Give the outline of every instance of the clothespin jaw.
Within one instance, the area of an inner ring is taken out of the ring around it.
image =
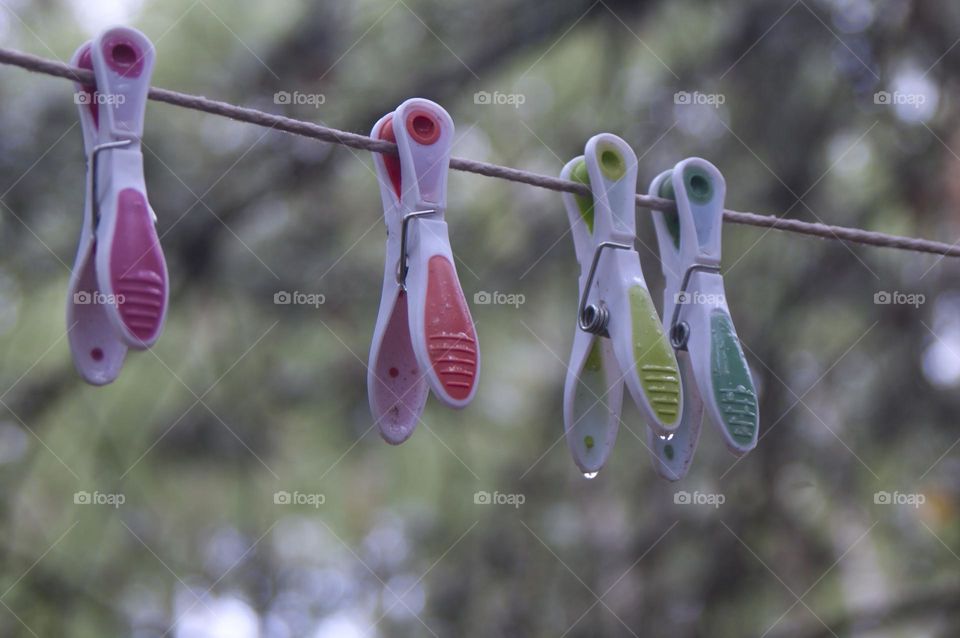
[[[94,220],[97,235],[96,268],[100,288],[113,303],[107,303],[108,316],[124,342],[131,348],[142,349],[150,347],[159,337],[165,318],[169,294],[166,264],[155,228],[156,217],[147,200],[140,139],[155,54],[153,46],[143,33],[129,28],[114,28],[105,32],[95,41],[91,51],[98,92],[106,97],[99,104],[99,148],[103,150],[91,162],[98,188],[94,195],[100,211]]]
[[[619,427],[623,394],[623,379],[609,339],[603,339],[592,333],[576,329],[565,381],[563,410],[566,441],[575,464],[587,476],[595,475],[606,463],[615,443]],[[593,198],[561,193],[571,227],[577,260],[581,267],[578,290],[583,292],[594,251],[595,212]],[[567,163],[561,172],[561,178],[589,185],[586,162],[580,155]]]
[[[675,168],[658,176],[651,185],[650,194],[677,200],[677,214],[654,211],[654,221],[663,262],[666,282],[664,320],[674,346],[679,352],[685,350],[684,381],[693,380],[687,387],[695,390],[706,414],[719,428],[729,449],[740,456],[755,447],[758,433],[758,409],[756,393],[748,365],[732,322],[719,269],[725,188],[723,177],[715,166],[701,158],[690,158],[677,164]],[[695,442],[694,430],[700,427],[692,418],[681,426],[687,437]]]
[[[422,412],[428,386],[447,407],[464,408],[475,396],[480,362],[476,331],[456,271],[445,217],[447,176],[454,132],[453,121],[443,108],[431,101],[415,98],[402,103],[395,112],[379,120],[371,136],[397,143],[398,155],[375,155],[374,161],[383,200],[388,234],[384,285],[368,370],[368,388],[371,409],[387,442],[398,443],[409,437]]]
[[[127,28],[113,28],[81,47],[74,56],[74,64],[94,72],[95,86],[77,85],[78,104],[87,158],[88,183],[83,227],[70,287],[67,312],[75,365],[86,380],[97,385],[111,382],[118,375],[127,348],[144,349],[154,344],[162,330],[168,302],[168,282],[166,265],[155,227],[156,217],[147,200],[140,139],[154,59],[154,47],[141,32]]]
[[[395,445],[403,442],[413,433],[423,411],[429,392],[429,386],[414,353],[409,327],[408,297],[405,290],[397,281],[401,267],[402,212],[399,197],[402,188],[400,158],[374,153],[372,157],[380,188],[387,234],[386,257],[380,308],[373,338],[367,376],[369,405],[382,436],[388,442]],[[393,126],[394,113],[389,113],[378,120],[371,133],[372,138],[396,142]]]
[[[77,255],[70,279],[66,306],[68,339],[75,368],[84,380],[93,385],[104,385],[116,379],[120,372],[128,349],[117,336],[108,316],[104,296],[98,285],[93,254],[95,242],[90,172],[88,165],[83,219]],[[85,151],[88,158],[98,143],[98,110],[95,86],[76,83],[76,95]],[[93,70],[91,51],[93,42],[87,42],[76,51],[70,63],[75,67]]]

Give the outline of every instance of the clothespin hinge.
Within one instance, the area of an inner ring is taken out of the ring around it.
[[[715,266],[700,264],[693,264],[686,271],[679,290],[676,294],[677,297],[672,316],[669,332],[669,337],[671,344],[675,350],[686,350],[688,341],[690,334],[690,328],[688,323],[678,321],[681,307],[687,303],[685,298],[691,277],[693,273],[699,271],[720,274],[720,270],[719,266]]]
[[[91,174],[91,181],[93,230],[95,234],[100,218],[100,207],[98,193],[98,159],[101,151],[128,146],[134,141],[130,139],[108,142],[99,144],[93,148],[90,154]]]
[[[609,310],[602,301],[595,304],[587,304],[588,297],[602,252],[604,248],[632,250],[632,245],[609,241],[604,241],[597,244],[581,298],[578,310],[578,324],[581,329],[589,333],[609,337],[607,327],[610,317]]]
[[[405,289],[406,277],[409,269],[407,263],[407,242],[408,224],[411,219],[436,213],[437,211],[433,209],[414,211],[404,215],[401,226],[401,234],[400,257],[398,261],[396,280],[401,289]]]

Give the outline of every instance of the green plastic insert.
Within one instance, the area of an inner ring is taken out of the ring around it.
[[[584,369],[591,372],[599,372],[602,368],[602,351],[600,339],[595,339],[593,343],[589,354],[584,364]]]
[[[608,409],[604,401],[598,401],[596,397],[603,397],[607,391],[607,382],[603,364],[602,349],[600,339],[596,338],[581,370],[575,392],[574,403],[574,422],[571,442],[578,448],[577,454],[589,465],[593,464],[602,452],[601,447],[596,444],[607,440],[608,416]]]
[[[616,181],[622,178],[626,172],[626,167],[623,159],[621,155],[616,149],[608,147],[602,147],[597,150],[600,169],[604,176],[612,181]]]
[[[649,292],[643,286],[632,286],[629,291],[629,297],[631,308],[634,349],[634,357],[642,386],[657,417],[666,425],[672,425],[678,422],[680,414],[680,375],[676,358],[673,350],[666,338]]]
[[[663,211],[664,218],[666,223],[667,229],[671,236],[675,247],[679,250],[680,236],[680,224],[679,215],[674,211]],[[659,189],[659,196],[666,199],[676,199],[675,192],[671,179],[672,175],[672,171],[668,172]]]
[[[746,445],[753,441],[757,428],[757,398],[750,373],[729,315],[723,309],[715,309],[710,317],[711,333],[711,372],[713,388],[725,427],[736,442]]]
[[[578,195],[574,195],[575,200],[580,210],[580,214],[591,234],[593,233],[594,225],[594,203],[592,197]],[[582,159],[573,168],[570,176],[573,181],[589,186],[589,177],[586,162]]]
[[[692,201],[701,204],[705,204],[709,202],[712,197],[713,193],[712,183],[710,177],[706,172],[699,168],[694,166],[688,166],[684,172],[684,184],[689,197]]]

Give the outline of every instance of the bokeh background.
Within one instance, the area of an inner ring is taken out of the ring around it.
[[[144,144],[146,175],[173,283],[166,333],[151,353],[130,353],[120,379],[104,389],[84,385],[70,362],[63,307],[82,214],[85,171],[71,84],[6,66],[0,73],[0,636],[266,637],[459,636],[948,637],[960,634],[960,427],[960,270],[954,260],[727,224],[723,245],[728,300],[762,397],[759,448],[738,462],[707,425],[692,472],[676,485],[657,478],[644,444],[645,424],[627,400],[616,449],[606,469],[589,482],[575,469],[562,438],[561,387],[574,328],[578,270],[558,194],[459,172],[450,175],[448,219],[464,292],[523,295],[522,305],[471,304],[484,353],[479,393],[470,408],[455,413],[431,401],[414,437],[396,449],[381,441],[367,409],[365,366],[380,293],[384,239],[380,201],[369,154],[157,103],[148,106]],[[78,45],[114,23],[136,26],[157,44],[155,84],[362,133],[407,97],[426,96],[446,106],[459,128],[454,154],[554,175],[597,132],[612,131],[629,140],[640,156],[640,187],[687,155],[708,157],[726,174],[729,208],[952,241],[959,237],[960,6],[947,2],[891,0],[701,1],[558,0],[554,2],[403,0],[324,2],[196,0],[0,0],[1,45],[66,62]],[[662,285],[649,214],[640,211],[638,247],[657,303]],[[273,304],[279,291],[324,295],[319,307]],[[523,497],[521,506],[476,504],[478,490]],[[677,504],[680,492],[723,497],[719,507]],[[75,503],[79,491],[124,501],[118,506]],[[319,97],[311,104],[277,104],[278,91]],[[914,295],[914,304],[875,304],[882,292]],[[481,91],[515,98],[490,105],[474,98]],[[298,494],[302,504],[275,504],[276,492]]]

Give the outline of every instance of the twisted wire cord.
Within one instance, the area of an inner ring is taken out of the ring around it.
[[[396,154],[397,150],[393,143],[317,124],[190,94],[151,86],[148,94],[151,100],[336,144],[373,152]],[[960,257],[960,245],[919,238],[899,236],[856,228],[808,222],[755,213],[724,210],[724,220],[732,223],[771,229],[839,241],[954,257]],[[589,187],[575,182],[505,166],[453,156],[450,161],[451,169],[524,184],[555,191],[590,196]],[[93,85],[93,72],[11,49],[0,48],[0,64],[15,66],[29,71]],[[638,194],[636,200],[638,208],[667,211],[675,210],[674,200]]]

